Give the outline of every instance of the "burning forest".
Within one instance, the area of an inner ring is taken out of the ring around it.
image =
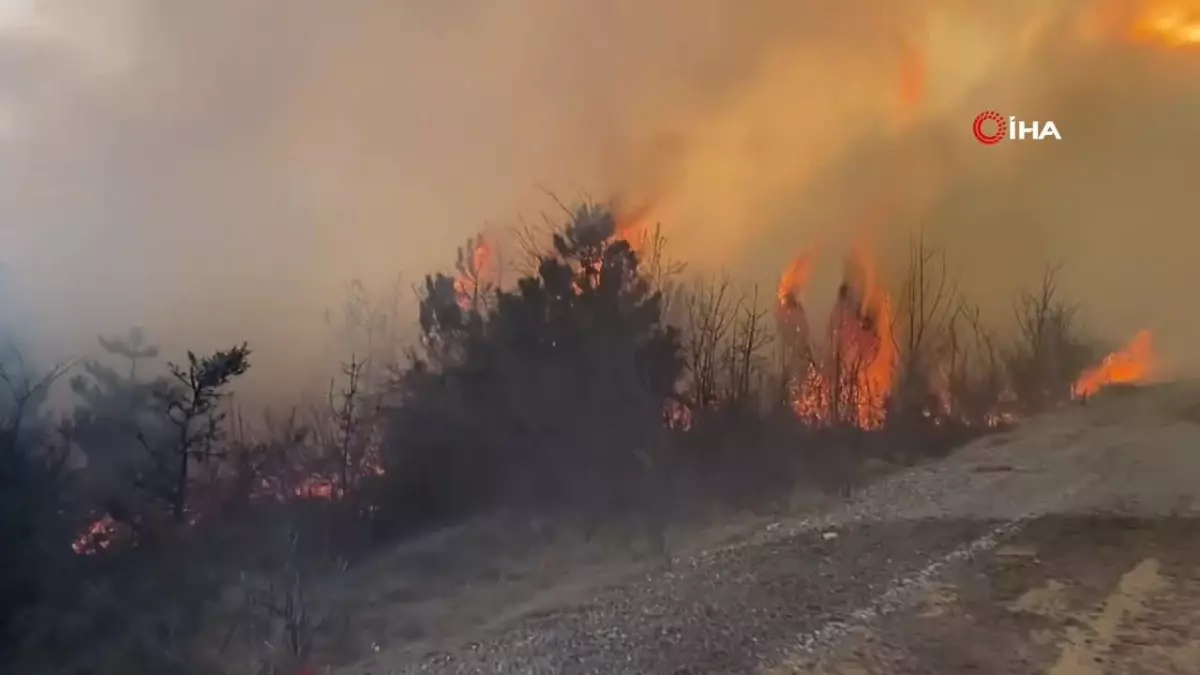
[[[158,375],[145,364],[159,353],[138,330],[101,342],[110,355],[127,360],[128,369],[91,361],[70,385],[83,402],[72,417],[25,437],[59,468],[76,452],[90,461],[72,487],[62,486],[64,525],[76,523],[62,547],[94,576],[119,559],[130,571],[160,562],[164,537],[180,546],[250,541],[284,519],[290,557],[302,536],[310,562],[360,549],[363,539],[419,529],[424,523],[513,508],[589,521],[722,499],[722,492],[768,494],[808,481],[829,480],[828,465],[852,466],[876,455],[903,462],[888,449],[921,442],[930,452],[1099,392],[1108,385],[1148,382],[1159,373],[1149,331],[1114,353],[1082,361],[1089,345],[1073,321],[1077,308],[1057,294],[1058,267],[1048,267],[1039,291],[1017,293],[1015,337],[1006,342],[956,293],[942,254],[916,239],[905,274],[888,278],[868,237],[858,239],[841,260],[841,279],[824,317],[811,310],[811,277],[826,259],[815,246],[786,265],[770,303],[727,279],[714,282],[690,276],[665,254],[669,242],[643,219],[626,223],[607,207],[587,204],[565,211],[565,222],[539,239],[531,232],[519,240],[527,255],[514,287],[505,287],[499,261],[504,241],[480,234],[458,249],[454,275],[430,274],[420,289],[420,337],[403,360],[378,369],[352,355],[321,402],[251,429],[229,395],[229,385],[250,366],[247,346],[188,359]],[[264,569],[264,603],[284,602],[288,596]],[[21,395],[53,385],[54,375],[13,390],[21,407],[31,403]],[[126,577],[104,581],[134,593]],[[878,440],[846,445],[829,437]],[[295,657],[314,647],[297,644]]]
[[[78,377],[73,386],[97,406],[104,396],[139,390],[144,405],[165,404],[165,423],[191,425],[169,414],[173,408],[205,419],[207,432],[175,448],[197,472],[159,493],[187,524],[206,522],[237,499],[253,503],[328,502],[360,514],[379,513],[373,487],[414,477],[388,448],[430,442],[428,431],[397,446],[397,424],[429,425],[429,383],[454,380],[479,368],[508,370],[529,358],[530,373],[570,378],[577,369],[555,355],[595,362],[569,396],[551,388],[556,407],[582,393],[589,401],[606,389],[618,400],[658,400],[658,412],[642,422],[679,437],[684,455],[691,436],[711,433],[711,419],[785,411],[799,428],[817,432],[841,429],[887,437],[958,430],[979,434],[1056,405],[1091,397],[1108,385],[1150,382],[1159,372],[1149,331],[1140,332],[1129,345],[1091,363],[1061,364],[1067,354],[1085,348],[1071,321],[1075,308],[1056,295],[1057,268],[1048,268],[1040,293],[1022,293],[1017,304],[1018,337],[1007,346],[953,290],[943,256],[916,240],[905,276],[887,279],[869,239],[861,236],[843,257],[840,282],[824,318],[809,311],[811,277],[823,259],[817,246],[793,258],[780,276],[772,307],[758,308],[756,297],[738,293],[728,279],[718,286],[686,279],[684,266],[665,261],[666,238],[648,225],[646,208],[621,218],[605,207],[585,205],[566,212],[570,219],[540,244],[532,232],[519,239],[530,272],[512,289],[503,288],[498,241],[479,233],[458,250],[454,275],[426,277],[421,302],[420,340],[407,365],[390,363],[383,380],[367,381],[367,363],[355,357],[343,366],[343,389],[331,385],[324,405],[266,424],[267,436],[247,433],[243,417],[219,409],[223,354],[170,370],[175,382],[193,388],[172,394],[172,380],[124,380],[102,363],[89,364],[90,378],[110,388],[107,392]],[[76,554],[96,555],[134,542],[148,522],[130,513],[149,506],[124,504],[96,512],[70,545]],[[498,468],[508,464],[524,473],[549,460],[498,447],[476,458],[472,473],[490,465],[490,480],[526,485]],[[465,428],[490,435],[530,413],[479,411]],[[523,386],[515,370],[495,395],[539,407],[551,405]],[[134,360],[157,351],[143,347],[141,334],[105,341],[108,350]],[[814,451],[803,433],[776,451],[801,461]],[[69,429],[77,447],[97,421],[90,413]],[[494,441],[485,437],[453,442],[475,454]],[[570,422],[571,433],[590,424],[584,417]],[[492,361],[513,348],[511,365]],[[508,485],[487,498],[509,500]],[[441,459],[464,470],[467,466],[440,451]],[[622,363],[618,355],[630,347],[633,360]],[[652,374],[658,382],[647,392],[644,378]],[[765,386],[774,371],[781,387]],[[1036,390],[1040,395],[1023,400],[1019,392]],[[528,450],[555,444],[544,439]]]
[[[183,273],[211,273],[207,262],[178,261],[205,239],[179,239],[162,270],[129,265],[146,295],[145,278],[180,284],[166,312],[221,347],[192,349],[132,328],[125,335],[86,338],[92,356],[40,369],[17,348],[0,353],[0,549],[13,553],[0,573],[0,661],[30,674],[291,672],[337,660],[331,619],[315,611],[314,582],[365,565],[387,545],[488,518],[548,522],[589,539],[609,527],[669,560],[665,534],[673,523],[692,523],[788,502],[800,490],[836,494],[865,480],[868,465],[897,469],[1118,387],[1139,386],[1173,374],[1159,350],[1166,335],[1138,306],[1117,313],[1129,343],[1112,349],[1088,327],[1098,308],[1070,294],[1138,287],[1105,264],[1074,267],[1049,261],[1039,272],[1016,280],[993,271],[1019,262],[1022,276],[1106,208],[1102,202],[1026,176],[1027,165],[1064,172],[1101,163],[1071,135],[1059,155],[977,145],[966,130],[979,89],[1011,70],[1048,78],[1064,41],[1086,56],[1102,46],[1131,51],[1173,76],[1200,43],[1200,16],[1186,2],[1098,2],[1068,17],[1040,13],[1016,30],[932,8],[881,56],[879,20],[855,26],[872,40],[861,56],[781,45],[723,69],[721,96],[696,95],[704,114],[613,121],[583,176],[618,174],[602,183],[610,202],[558,203],[542,227],[491,228],[446,248],[444,265],[387,296],[351,285],[343,334],[319,367],[289,351],[307,332],[267,310],[315,293],[307,275],[326,247],[350,250],[346,270],[399,251],[425,260],[419,246],[382,238],[392,214],[383,207],[433,195],[423,217],[476,198],[474,178],[444,194],[420,182],[467,166],[503,174],[516,156],[573,145],[538,135],[530,147],[506,148],[499,168],[438,152],[395,181],[419,186],[398,198],[374,161],[342,171],[344,147],[374,148],[374,140],[329,130],[325,107],[337,97],[287,90],[287,109],[313,106],[261,145],[289,145],[277,167],[288,217],[313,212],[337,225],[330,236],[295,237],[316,250],[275,265],[274,250],[247,257],[264,277],[212,273],[235,286],[211,286]],[[207,156],[200,173],[254,196],[215,240],[232,257],[277,193],[224,175]],[[250,347],[238,330],[216,330],[195,287],[236,308],[238,318],[262,313],[280,344]],[[317,384],[253,410],[245,404],[248,375],[271,366]],[[56,211],[60,186],[27,192],[53,222],[77,222],[80,214]],[[88,202],[107,212],[154,193],[179,194],[178,185]],[[890,208],[868,229],[844,214],[885,198]],[[1153,237],[1085,235],[1097,247],[1148,246]],[[1163,169],[1148,190],[1155,198],[1195,172]],[[388,221],[368,238],[341,241],[348,222]],[[412,240],[441,246],[444,222],[434,217]],[[556,127],[521,103],[520,122],[497,128]],[[289,300],[247,305],[259,288],[288,288]],[[618,146],[616,129],[651,127],[632,150]],[[510,58],[454,59],[476,84],[479,63],[521,63]],[[1001,300],[978,301],[966,271],[983,278]],[[454,116],[454,144],[476,149],[489,143],[462,142],[466,124]],[[105,111],[142,102],[136,95],[105,98]],[[654,109],[614,95],[623,114]],[[1035,104],[996,85],[1003,104]],[[842,58],[863,85],[825,63]],[[206,209],[148,208],[157,217]],[[403,63],[367,50],[364,63]],[[104,142],[94,166],[108,166],[112,148]],[[785,247],[799,253],[782,265],[771,255]],[[68,139],[108,138],[104,133],[74,133]]]

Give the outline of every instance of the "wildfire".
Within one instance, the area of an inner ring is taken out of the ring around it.
[[[1105,357],[1101,363],[1085,372],[1078,378],[1072,389],[1074,398],[1087,398],[1107,386],[1118,384],[1135,384],[1147,382],[1154,377],[1158,369],[1158,362],[1153,343],[1151,331],[1143,330],[1136,334],[1132,340],[1121,349]]]

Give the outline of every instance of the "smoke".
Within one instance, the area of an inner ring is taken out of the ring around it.
[[[920,226],[944,241],[961,268],[964,289],[987,298],[1032,282],[1047,257],[1063,257],[1073,291],[1096,308],[1099,327],[1118,335],[1148,325],[1200,337],[1198,321],[1177,306],[1190,278],[1189,198],[1180,183],[1197,168],[1195,62],[1054,35],[1060,18],[1082,11],[1067,1],[1043,2],[926,0],[909,3],[715,0],[587,3],[552,0],[345,0],[91,0],[3,0],[0,9],[0,258],[10,279],[0,320],[20,310],[20,328],[48,355],[88,351],[95,335],[141,325],[171,353],[249,340],[258,349],[254,373],[260,386],[295,387],[328,359],[324,309],[336,309],[353,277],[379,283],[402,273],[410,281],[452,262],[454,247],[487,224],[500,229],[549,207],[546,192],[651,203],[679,256],[754,278],[774,275],[796,249],[821,241],[832,257],[847,234],[866,226],[884,232],[883,246]],[[970,119],[983,108],[1058,121],[1065,141],[983,149],[966,134]]]

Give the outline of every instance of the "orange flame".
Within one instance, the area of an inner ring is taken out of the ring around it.
[[[845,421],[863,429],[876,429],[884,423],[886,404],[894,383],[898,349],[892,336],[893,322],[891,302],[879,279],[875,257],[866,242],[858,242],[847,259],[844,280],[828,322],[828,351],[818,360],[808,344],[808,326],[799,294],[811,275],[812,257],[806,253],[793,260],[782,275],[777,291],[777,318],[791,361],[791,382],[789,386],[793,410],[806,423],[821,425]]]
[[[1128,35],[1133,42],[1152,43],[1167,47],[1200,47],[1200,3],[1177,2],[1146,2],[1134,20]]]
[[[810,280],[813,263],[813,256],[811,252],[804,252],[790,262],[780,279],[777,291],[777,299],[780,310],[794,308],[799,306],[799,295]]]
[[[831,366],[834,370],[832,379],[838,391],[834,393],[834,404],[840,408],[839,414],[854,422],[862,429],[874,429],[882,425],[886,414],[885,406],[893,385],[897,360],[897,349],[893,334],[893,318],[890,298],[880,284],[874,253],[861,241],[853,250],[848,260],[844,281],[830,319]]]
[[[814,254],[805,251],[791,261],[780,278],[777,290],[776,319],[792,380],[789,384],[790,398],[796,413],[803,421],[816,424],[822,421],[827,407],[821,401],[822,384],[819,380],[819,373],[813,365],[808,322],[800,296],[811,275]]]
[[[830,389],[817,364],[810,360],[805,365],[805,370],[797,382],[791,387],[792,401],[792,408],[797,418],[811,426],[823,427],[829,425],[831,408]]]
[[[650,202],[627,211],[617,211],[617,215],[614,234],[612,239],[616,241],[626,241],[639,257],[643,254],[648,243],[650,232],[649,226],[651,213],[653,206]]]
[[[494,252],[488,240],[481,235],[475,237],[473,249],[468,256],[460,262],[458,270],[459,274],[455,281],[458,305],[465,312],[471,309],[477,302],[481,294],[485,292],[495,273]]]
[[[1083,373],[1074,384],[1072,391],[1074,398],[1087,398],[1105,387],[1116,384],[1135,384],[1144,383],[1155,377],[1159,367],[1150,330],[1142,330],[1123,348],[1105,357],[1101,363]]]
[[[1118,0],[1098,4],[1079,18],[1076,29],[1079,37],[1089,40],[1123,41],[1131,44],[1172,49],[1200,47],[1200,3],[1195,0],[1142,0],[1136,3]]]

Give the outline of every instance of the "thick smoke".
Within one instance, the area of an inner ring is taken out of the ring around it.
[[[951,248],[967,290],[982,299],[1007,297],[1051,256],[1065,260],[1071,289],[1089,304],[1094,324],[1115,337],[1147,324],[1184,341],[1200,336],[1200,325],[1184,301],[1197,235],[1187,228],[1191,201],[1182,184],[1197,170],[1196,56],[1156,54],[1072,36],[1062,19],[1084,11],[1066,2],[905,2],[570,1],[395,0],[90,0],[0,0],[0,52],[0,259],[7,269],[3,297],[46,355],[87,351],[94,335],[141,324],[171,351],[249,340],[259,348],[257,381],[291,388],[325,359],[323,310],[340,304],[347,280],[415,279],[452,261],[454,247],[489,222],[505,225],[549,207],[545,192],[650,202],[680,256],[768,283],[795,250],[821,240],[835,263],[838,244],[859,227],[879,229],[885,257],[897,236],[921,225]],[[1065,141],[983,149],[968,137],[971,118],[983,108],[1060,122]]]

